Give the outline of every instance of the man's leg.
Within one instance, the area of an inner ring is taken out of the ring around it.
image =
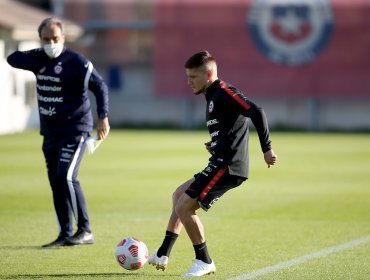
[[[195,253],[195,257],[194,264],[183,276],[202,276],[207,274],[214,273],[216,270],[215,264],[209,256],[205,239],[204,227],[198,216],[195,212],[199,207],[197,198],[191,198],[188,194],[184,193],[178,201],[175,209],[177,214],[185,228],[190,239],[191,239],[194,249]]]
[[[185,193],[184,193],[179,200],[176,206],[176,212],[184,226],[191,241],[193,245],[197,259],[209,264],[213,262],[212,261],[208,253],[206,242],[205,238],[204,227],[199,217],[195,212],[199,207],[197,199],[192,198]]]
[[[194,265],[182,276],[200,276],[216,272],[216,267],[209,255],[206,243],[204,229],[203,225],[199,218],[196,214],[196,210],[202,207],[206,212],[219,198],[223,192],[219,192],[219,188],[223,189],[223,184],[220,184],[224,175],[227,174],[227,166],[218,166],[217,164],[210,162],[206,168],[196,176],[196,178],[192,184],[185,191],[181,196],[176,204],[175,211],[184,226],[193,245],[195,253]]]
[[[186,230],[189,237],[193,244],[200,244],[205,242],[204,232],[204,228],[198,216],[196,215],[195,210],[199,209],[199,205],[196,199],[191,198],[191,197],[184,193],[179,199],[175,207],[175,211],[176,215],[184,226]]]
[[[194,181],[196,179],[192,178],[177,188],[172,197],[172,212],[168,223],[167,230],[173,232],[177,234],[180,234],[183,225],[176,212],[176,204],[177,206],[179,200],[185,192]]]
[[[80,165],[86,146],[84,136],[80,135],[69,137],[62,141],[59,155],[58,174],[58,179],[61,185],[63,185],[68,195],[77,224],[78,228],[75,234],[71,237],[67,238],[67,245],[93,244],[94,239],[90,229],[89,220],[84,193],[77,178]]]
[[[157,250],[149,257],[148,262],[153,265],[158,269],[164,270],[168,263],[168,258],[171,252],[172,248],[176,241],[178,236],[180,233],[183,226],[182,222],[177,215],[175,210],[177,202],[194,180],[193,178],[187,181],[183,184],[177,188],[172,197],[172,211],[169,220],[165,236],[163,241],[161,245],[158,250]]]
[[[56,141],[48,138],[44,138],[43,145],[42,149],[44,154],[49,182],[52,190],[53,200],[55,212],[56,212],[59,234],[56,240],[47,244],[46,244],[41,247],[55,247],[64,246],[66,243],[66,238],[73,234],[72,216],[72,212],[69,204],[67,195],[64,189],[59,183],[57,174],[58,158],[59,150]]]

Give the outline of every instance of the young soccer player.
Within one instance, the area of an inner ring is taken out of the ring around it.
[[[246,98],[243,92],[218,78],[216,59],[207,51],[201,51],[191,56],[185,63],[185,69],[189,85],[195,95],[204,95],[207,101],[206,114],[206,123],[211,139],[204,145],[211,155],[207,165],[203,170],[177,188],[173,195],[173,205],[166,232],[162,245],[149,257],[148,262],[157,268],[164,270],[168,263],[171,250],[182,228],[184,227],[193,245],[195,256],[194,265],[182,276],[201,276],[216,272],[215,263],[208,253],[203,225],[196,213],[199,208],[208,211],[225,192],[242,184],[249,176],[249,164],[248,141],[249,134],[248,119],[252,121],[257,131],[265,162],[269,167],[277,162],[277,155],[272,151],[268,126],[265,114],[262,109]]]

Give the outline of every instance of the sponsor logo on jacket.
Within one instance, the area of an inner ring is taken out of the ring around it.
[[[43,102],[58,103],[63,103],[63,97],[48,97],[40,95],[38,95],[38,100]]]

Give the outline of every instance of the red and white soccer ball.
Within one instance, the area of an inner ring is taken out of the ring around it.
[[[121,240],[118,244],[115,251],[115,256],[120,266],[127,270],[135,270],[139,269],[143,267],[147,261],[148,257],[148,251],[147,247],[145,243],[136,238],[132,237],[128,237]]]

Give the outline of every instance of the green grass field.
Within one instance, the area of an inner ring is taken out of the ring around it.
[[[36,131],[0,137],[0,279],[173,279],[187,270],[192,264],[193,250],[185,231],[180,236],[172,252],[168,271],[161,272],[148,265],[136,272],[128,272],[119,267],[114,257],[114,248],[122,237],[135,236],[143,240],[148,246],[150,253],[159,246],[163,238],[171,205],[171,196],[174,189],[206,165],[208,157],[203,145],[209,138],[205,131],[189,132],[185,131],[114,130],[93,156],[85,156],[81,168],[79,177],[85,192],[96,243],[88,246],[66,247],[55,249],[41,249],[40,245],[53,240],[57,234],[56,221],[41,148],[41,138]],[[370,235],[370,134],[339,134],[278,133],[272,132],[273,147],[279,158],[279,164],[269,169],[264,163],[256,133],[251,133],[251,178],[240,187],[226,194],[208,213],[200,212],[200,216],[205,226],[209,251],[217,266],[217,273],[205,279],[226,279],[254,271]],[[364,243],[255,278],[260,279],[370,279],[370,241]]]

